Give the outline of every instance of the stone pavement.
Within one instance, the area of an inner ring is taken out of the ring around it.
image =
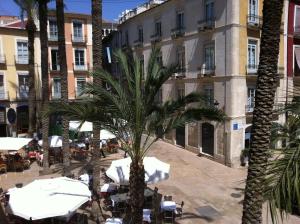
[[[170,164],[171,166],[169,179],[160,183],[150,186],[151,187],[157,186],[160,194],[167,195],[173,195],[173,200],[180,204],[183,200],[185,204],[183,210],[184,214],[182,218],[176,221],[180,224],[204,224],[208,223],[223,224],[236,224],[241,223],[243,191],[246,174],[246,169],[242,168],[238,169],[229,168],[225,166],[205,158],[199,157],[192,153],[164,142],[160,141],[153,145],[148,155],[157,157],[161,160]],[[0,187],[6,189],[12,187],[17,183],[21,182],[25,184],[30,182],[35,179],[46,178],[61,175],[61,167],[55,167],[56,173],[45,176],[39,176],[40,167],[33,163],[30,170],[18,173],[12,172],[0,175]],[[117,154],[113,154],[102,160],[101,166],[105,168],[109,167],[111,161],[123,157],[123,152]],[[72,172],[78,175],[83,167],[83,163],[74,163],[72,166]],[[293,224],[300,223],[300,218],[295,216],[290,216],[288,220],[283,223],[288,224]],[[264,221],[264,224],[271,223],[270,218],[269,221]]]

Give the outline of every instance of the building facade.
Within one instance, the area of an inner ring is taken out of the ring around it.
[[[262,6],[263,0],[191,0],[187,1],[179,0],[170,0],[166,1],[152,1],[137,8],[123,13],[119,21],[118,32],[113,41],[114,48],[130,47],[144,65],[145,74],[147,74],[147,64],[154,44],[161,49],[160,61],[165,65],[177,63],[180,69],[162,86],[161,97],[163,101],[180,97],[194,91],[202,93],[208,98],[209,104],[223,110],[228,117],[224,123],[205,121],[188,124],[183,128],[178,128],[164,137],[166,141],[203,155],[230,166],[239,165],[241,152],[244,148],[249,148],[252,118],[255,100],[255,89],[257,77],[257,70],[259,62],[260,37],[262,25]],[[278,78],[275,105],[279,106],[284,104],[286,89],[286,70],[284,66],[284,23],[282,29],[278,67]],[[274,121],[282,123],[284,119],[284,115],[274,114]],[[112,70],[115,75],[119,75],[119,69],[115,66]]]
[[[28,46],[27,33],[24,28],[16,24],[8,27],[0,27],[0,136],[16,136],[27,132],[28,128],[28,94],[29,90],[28,79]],[[35,53],[35,69],[36,91],[36,100],[39,101],[41,96],[41,89],[40,52],[36,50]],[[40,44],[37,33],[35,40],[35,49],[40,49]]]

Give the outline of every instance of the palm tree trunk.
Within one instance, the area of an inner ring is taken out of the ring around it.
[[[40,33],[41,56],[42,83],[42,105],[43,111],[46,111],[49,104],[49,93],[48,72],[48,46],[47,23],[47,15],[48,11],[47,6],[47,1],[41,0],[39,0],[39,11]],[[49,144],[48,140],[49,130],[49,117],[43,115],[42,118],[42,125],[43,147],[43,172],[48,174],[49,170]]]
[[[62,0],[56,0],[56,14],[57,18],[58,36],[58,44],[59,62],[60,66],[61,84],[61,92],[62,100],[64,103],[68,103],[68,87],[67,66],[66,57],[65,34],[65,29],[64,24],[65,26],[64,15],[64,1]],[[70,160],[69,137],[69,122],[67,118],[63,116],[62,122],[63,128],[63,135],[62,133],[63,141],[63,169],[64,167],[63,174],[65,176],[70,174]]]
[[[102,68],[102,0],[92,0],[92,30],[93,52],[93,67],[94,71]],[[94,192],[98,192],[100,189],[100,166],[99,162],[100,154],[99,144],[100,138],[100,129],[101,129],[100,125],[95,122],[93,124],[93,142],[92,140],[93,145],[92,149],[93,177],[93,188]],[[101,80],[96,75],[92,81],[98,85],[101,85]]]
[[[129,191],[130,197],[131,213],[130,215],[131,219],[131,223],[142,223],[143,221],[143,212],[144,196],[145,182],[144,180],[145,176],[145,172],[143,164],[138,160],[133,160],[130,166],[130,172],[129,187],[130,193]]]
[[[270,134],[275,93],[278,76],[277,75],[277,68],[279,49],[281,20],[283,7],[283,0],[270,0],[264,1],[263,14],[263,23],[261,39],[260,60],[258,72],[257,86],[255,100],[255,107],[253,115],[253,119],[252,136],[248,174],[246,183],[245,196],[243,204],[243,211],[242,224],[257,224],[262,223],[263,186],[262,185],[263,177],[265,170],[265,165],[268,159],[268,153],[270,141]]]
[[[9,224],[8,220],[7,219],[7,215],[6,217],[4,209],[1,203],[0,206],[0,220],[1,224]]]
[[[29,128],[28,133],[29,137],[32,137],[36,127],[36,112],[35,110],[36,108],[35,80],[35,70],[34,49],[34,41],[36,29],[36,26],[33,19],[29,14],[26,26],[26,28],[28,35],[28,50],[29,56],[28,65],[29,73],[28,77],[29,93],[28,101],[29,113]]]

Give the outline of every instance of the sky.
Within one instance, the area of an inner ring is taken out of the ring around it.
[[[145,2],[148,0],[102,0],[103,4],[103,18],[110,21],[113,21],[117,19],[119,14],[126,9],[130,9],[135,7],[140,4]],[[65,11],[71,12],[75,12],[89,14],[91,13],[91,0],[64,0],[66,7]],[[0,15],[15,15],[19,16],[20,10],[18,6],[14,3],[14,0],[0,0]],[[55,6],[55,1],[52,1],[54,2],[49,4],[49,8],[54,8]]]

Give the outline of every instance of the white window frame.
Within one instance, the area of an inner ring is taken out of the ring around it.
[[[74,38],[74,22],[77,23],[75,22],[80,23],[82,24],[82,41],[84,41],[85,35],[84,29],[85,29],[84,25],[84,21],[82,20],[81,20],[76,19],[72,20],[72,42]]]
[[[186,71],[187,67],[186,58],[186,54],[185,47],[183,46],[179,46],[178,48],[177,46],[176,55],[176,63],[178,63],[178,64],[180,68],[181,69],[185,69]],[[184,64],[182,68],[180,64],[181,61],[179,57],[180,53],[181,55],[183,52],[183,57],[184,55],[183,60]]]
[[[295,48],[300,48],[300,45],[293,45],[293,76],[295,72],[295,62],[296,64],[295,59]],[[300,68],[300,65],[299,66]]]
[[[17,71],[16,75],[17,73],[17,80],[16,80],[18,88],[17,95],[18,99],[19,98],[27,99],[29,96],[26,98],[25,96],[24,98],[20,96],[20,86],[19,79],[19,75],[23,75],[26,76],[27,75],[28,77],[29,73],[28,71]],[[28,93],[29,95],[29,92]]]
[[[176,25],[176,29],[184,29],[185,27],[185,15],[184,10],[177,10],[176,13],[176,20],[175,21]],[[180,27],[178,23],[177,25],[178,20],[178,16],[179,14],[183,14],[183,24],[181,24],[181,25]]]
[[[205,97],[207,97],[206,95],[207,91],[208,91],[212,92],[212,96],[208,96],[212,98],[211,101],[209,101],[207,102],[209,106],[214,106],[215,98],[215,94],[213,85],[205,85],[203,88]]]
[[[295,5],[294,12],[294,29],[296,25],[296,16],[297,8],[299,8],[299,14],[300,12],[300,5]],[[299,22],[299,27],[300,25],[300,20]]]
[[[56,21],[57,24],[57,19],[54,17],[49,17],[47,22],[48,24],[47,23],[48,27],[47,25],[48,38],[50,39],[50,21]],[[57,33],[57,37],[58,39],[58,35]]]
[[[249,2],[250,4],[249,0],[248,1],[248,13],[250,17],[250,15],[257,16],[258,18],[259,14],[259,0],[255,0],[256,2],[256,7],[255,14],[251,14],[250,6]],[[255,17],[255,20],[250,20],[249,18],[248,22],[254,23],[259,21],[256,21],[259,19]],[[252,1],[254,0],[250,0]]]
[[[16,58],[18,61],[19,63],[18,48],[18,42],[25,42],[27,43],[27,47],[28,55],[27,62],[23,64],[28,64],[29,62],[29,53],[28,44],[28,40],[27,38],[23,38],[17,37],[19,38],[15,38],[15,54]]]
[[[204,73],[209,73],[215,70],[216,62],[216,51],[215,42],[213,42],[205,44],[203,50],[204,50],[203,55],[203,65],[206,65],[204,66],[203,67],[204,71],[206,72]],[[209,67],[207,66],[206,55],[206,49],[209,48],[213,48],[214,50],[214,56],[213,58],[214,62],[211,68],[209,65]]]
[[[77,90],[78,86],[77,84],[78,80],[79,79],[85,79],[85,83],[87,84],[87,80],[88,81],[86,76],[79,76],[81,75],[75,77],[75,97],[77,97],[78,89]]]
[[[53,78],[52,76],[51,85],[51,90],[52,94],[51,98],[54,99],[61,99],[61,91],[60,93],[60,97],[54,97],[54,81],[55,79],[59,79],[60,81],[60,85],[61,83],[61,77],[58,77],[54,76]]]
[[[81,71],[87,70],[87,61],[86,52],[86,48],[73,48],[73,59],[74,69],[76,70],[80,70],[78,71],[83,70]],[[84,63],[83,67],[79,66],[76,65],[75,55],[75,51],[77,50],[81,50],[84,51]]]
[[[214,19],[215,15],[215,1],[213,0],[205,0],[204,5],[204,15],[205,19],[204,17],[205,20]],[[213,16],[209,18],[207,16],[206,6],[209,4],[210,4],[213,3],[214,5],[212,15],[213,13]]]
[[[246,105],[247,109],[246,112],[252,112],[254,111],[255,101],[256,91],[256,87],[254,86],[247,86],[247,94]],[[250,90],[254,90],[254,95],[253,97],[251,96],[250,98],[249,94]],[[252,98],[253,98],[253,101],[251,100],[249,99]],[[252,101],[253,102],[253,106],[252,103]]]
[[[5,72],[0,71],[0,76],[3,76],[3,84],[4,94],[4,98],[1,99],[6,99],[7,97],[7,91],[6,86],[7,88],[6,83],[6,79]]]
[[[258,66],[259,64],[260,47],[260,39],[256,38],[248,38],[247,41],[247,72],[250,73],[255,73],[257,72],[257,68],[252,69],[250,68],[249,70],[248,66],[249,68],[249,51],[248,53],[249,47],[249,42],[251,41],[255,41],[256,43],[256,56],[255,60],[256,60],[255,66]]]
[[[52,70],[52,64],[53,66],[52,59],[52,50],[57,50],[58,52],[58,47],[49,47],[50,49],[49,55],[50,57],[49,56],[50,66],[50,70]],[[56,71],[60,71],[60,67],[59,63],[57,64],[58,68],[57,70],[53,70]]]

